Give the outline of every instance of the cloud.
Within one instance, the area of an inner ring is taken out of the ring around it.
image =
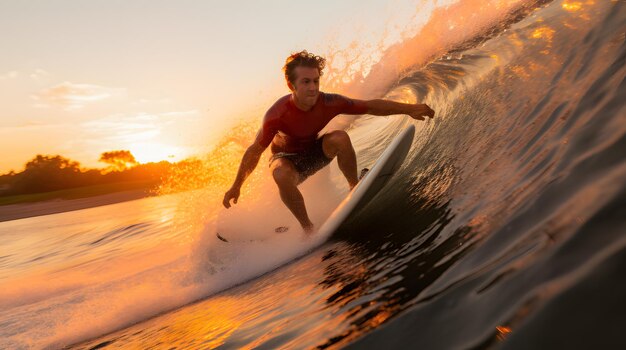
[[[31,79],[36,81],[40,81],[51,76],[50,73],[42,69],[36,69],[30,73],[26,72],[21,72],[14,70],[6,72],[0,75],[0,80],[4,80],[15,79],[23,77],[27,77]]]
[[[38,81],[46,78],[50,76],[50,73],[42,69],[36,69],[34,72],[30,73],[29,77],[34,80]]]
[[[112,144],[126,144],[130,143],[150,140],[155,138],[173,124],[175,124],[177,118],[194,116],[200,113],[196,110],[190,110],[186,111],[177,111],[153,114],[149,113],[140,113],[131,115],[119,114],[112,115],[102,119],[85,122],[81,124],[86,133],[92,134],[95,139],[104,140]]]
[[[96,137],[100,141],[105,141],[112,144],[123,144],[133,142],[148,140],[158,136],[161,132],[161,127],[150,122],[141,122],[137,120],[133,121],[99,120],[87,122],[82,124],[83,128],[89,133]]]
[[[0,80],[3,80],[14,79],[18,77],[20,73],[17,71],[15,71],[13,70],[0,75]]]
[[[194,115],[198,115],[200,111],[196,110],[190,110],[186,111],[170,112],[169,112],[157,114],[158,117],[166,117],[164,118],[173,117],[181,117]]]
[[[150,99],[142,98],[132,103],[132,104],[137,106],[142,105],[158,105],[171,104],[172,100],[168,98],[154,99]]]
[[[185,111],[177,111],[158,113],[150,113],[142,112],[130,115],[128,114],[115,114],[100,120],[105,120],[109,122],[114,122],[123,124],[130,123],[130,124],[135,123],[154,122],[160,125],[167,125],[176,122],[180,122],[181,118],[186,122],[196,120],[201,117],[198,110],[189,110]]]
[[[125,93],[125,89],[111,88],[88,84],[78,84],[69,82],[65,82],[43,90],[31,97],[40,102],[35,106],[44,108],[54,106],[58,106],[67,110],[73,110],[82,108],[89,104],[105,100]]]
[[[0,135],[6,136],[14,133],[31,132],[36,132],[40,130],[48,130],[48,131],[56,129],[66,129],[72,126],[72,124],[64,123],[60,123],[52,124],[39,121],[31,120],[26,120],[17,124],[13,125],[2,126],[0,129]]]

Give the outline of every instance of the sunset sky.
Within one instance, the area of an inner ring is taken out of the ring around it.
[[[22,170],[25,163],[37,154],[59,154],[80,162],[84,167],[103,167],[97,160],[102,152],[124,149],[130,150],[140,162],[167,160],[176,161],[208,149],[238,119],[259,118],[274,100],[288,92],[283,80],[281,69],[287,54],[303,49],[326,55],[359,42],[356,49],[367,55],[366,41],[388,45],[400,39],[391,32],[406,32],[408,23],[424,22],[427,18],[416,20],[415,13],[429,13],[434,1],[370,1],[356,0],[304,2],[280,0],[260,1],[212,1],[98,0],[18,1],[0,0],[0,45],[3,53],[0,57],[0,149],[1,154],[0,173]],[[372,33],[385,33],[386,37],[371,37]]]

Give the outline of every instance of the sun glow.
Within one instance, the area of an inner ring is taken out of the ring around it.
[[[144,163],[165,161],[174,162],[179,161],[190,155],[188,151],[180,147],[157,143],[135,143],[128,148],[139,163]]]

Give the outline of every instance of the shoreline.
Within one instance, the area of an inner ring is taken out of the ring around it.
[[[0,222],[10,221],[15,220],[39,216],[48,215],[84,209],[112,204],[155,196],[144,189],[140,190],[130,190],[83,198],[73,199],[56,199],[30,203],[11,204],[0,206]]]

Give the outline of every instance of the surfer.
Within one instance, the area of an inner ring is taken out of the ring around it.
[[[232,187],[224,194],[223,205],[229,209],[232,201],[236,204],[240,195],[240,189],[245,180],[256,167],[263,152],[271,145],[270,170],[283,202],[300,223],[306,233],[312,233],[314,226],[307,213],[303,197],[297,186],[304,180],[326,166],[336,157],[341,171],[345,177],[351,189],[358,183],[356,154],[348,134],[340,129],[321,135],[317,135],[334,117],[340,114],[388,116],[398,114],[408,115],[414,119],[419,120],[434,116],[434,111],[425,104],[409,104],[380,99],[368,100],[352,99],[341,95],[321,92],[318,87],[325,65],[325,58],[303,51],[289,55],[283,68],[286,81],[291,93],[278,99],[267,111],[254,141],[245,152]]]

